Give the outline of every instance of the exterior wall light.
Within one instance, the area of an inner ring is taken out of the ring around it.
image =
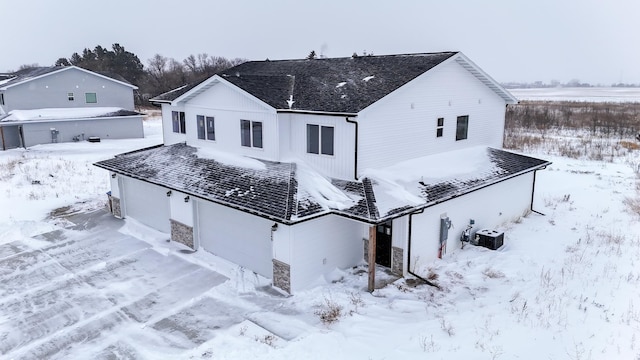
[[[189,202],[190,198],[189,196],[186,196],[184,199],[185,204],[187,202]]]
[[[279,224],[275,223],[271,226],[271,231],[276,231],[278,229],[278,225]]]
[[[111,178],[116,178],[117,174],[116,173],[112,173],[114,174],[111,174]]]
[[[166,192],[166,196],[169,197],[172,195],[172,191],[170,190]]]

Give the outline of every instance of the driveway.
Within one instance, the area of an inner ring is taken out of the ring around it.
[[[123,225],[123,221],[112,218],[106,211],[100,210],[85,214],[78,214],[64,217],[67,226],[63,229],[39,235],[31,239],[14,241],[0,246],[0,353],[9,359],[80,358],[150,358],[156,355],[140,353],[138,344],[145,343],[147,348],[189,349],[211,339],[217,329],[223,329],[246,320],[243,309],[204,294],[228,280],[225,276],[187,260],[185,256],[159,252],[149,243],[116,231]]]

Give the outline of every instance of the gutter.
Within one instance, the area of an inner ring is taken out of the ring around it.
[[[292,113],[303,114],[316,115],[339,116],[354,117],[358,115],[356,113],[338,112],[317,111],[309,110],[303,110],[281,109],[276,109],[277,114],[278,113]]]

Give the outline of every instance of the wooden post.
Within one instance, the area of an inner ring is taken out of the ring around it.
[[[4,127],[0,127],[0,133],[2,141],[3,151],[7,150],[6,149],[4,134],[4,130],[3,132]]]
[[[372,293],[375,289],[375,281],[376,259],[376,243],[377,225],[372,225],[369,230],[368,258],[368,291]]]

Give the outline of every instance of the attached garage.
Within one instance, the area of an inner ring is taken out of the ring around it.
[[[216,255],[240,265],[268,278],[272,278],[272,253],[271,228],[274,222],[246,213],[206,201],[197,201],[198,211],[198,223],[199,243],[202,248]]]
[[[130,178],[124,178],[123,181],[124,199],[123,199],[125,211],[123,216],[132,218],[142,223],[155,229],[166,233],[170,233],[170,210],[169,199],[166,195],[167,189],[162,187],[138,180]]]

